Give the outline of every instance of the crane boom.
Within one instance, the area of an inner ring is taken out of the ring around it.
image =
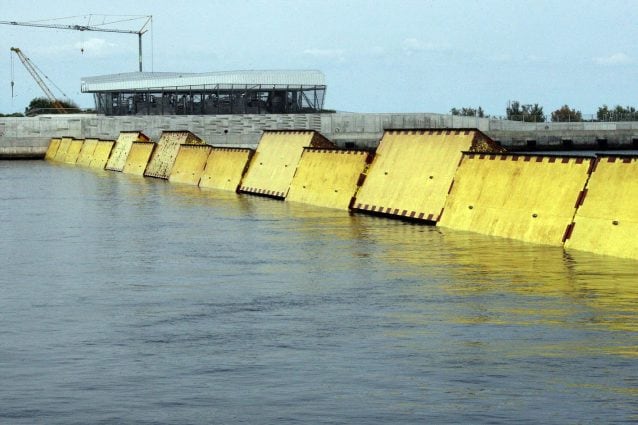
[[[139,72],[142,72],[143,68],[142,59],[142,35],[148,31],[147,27],[150,21],[152,26],[152,15],[145,16],[146,20],[143,26],[138,31],[130,30],[109,28],[87,25],[77,25],[49,24],[34,22],[2,21],[0,21],[0,25],[5,25],[24,26],[56,29],[82,31],[108,32],[113,33],[136,34],[138,37],[138,54]]]
[[[82,31],[114,32],[115,33],[142,34],[146,33],[147,31],[144,26],[140,31],[104,28],[100,27],[85,25],[73,25],[51,24],[46,24],[30,22],[2,21],[0,21],[0,24],[20,26],[25,26],[45,28],[62,29]]]
[[[10,50],[16,54],[22,63],[43,91],[47,97],[52,103],[55,109],[62,113],[66,113],[66,109],[64,107],[48,87],[40,75],[36,67],[31,61],[19,48],[11,47]]]

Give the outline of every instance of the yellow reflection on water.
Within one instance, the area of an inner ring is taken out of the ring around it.
[[[273,244],[282,243],[277,234],[279,230],[287,232],[285,238],[294,236],[297,242],[312,247],[302,261],[337,272],[354,271],[367,276],[365,267],[381,270],[389,288],[397,282],[412,282],[392,289],[414,301],[440,298],[448,302],[454,299],[460,308],[442,307],[433,302],[415,308],[440,314],[440,320],[467,326],[493,325],[603,332],[626,332],[629,337],[611,344],[601,342],[593,343],[585,337],[575,341],[563,341],[526,346],[517,354],[516,347],[509,347],[510,355],[530,355],[530,349],[544,356],[602,355],[609,354],[636,357],[638,352],[634,343],[638,341],[638,284],[635,261],[578,252],[565,252],[562,248],[538,245],[512,240],[362,215],[216,190],[208,191],[191,185],[166,185],[161,188],[177,195],[181,202],[224,206],[232,213],[272,222]],[[394,312],[394,319],[413,324],[425,325],[425,315],[406,310]],[[320,259],[329,249],[339,249],[342,261],[327,266]],[[429,332],[422,325],[419,332]]]
[[[447,319],[460,324],[481,324],[527,326],[545,326],[572,329],[629,332],[631,340],[611,346],[592,346],[587,340],[577,341],[571,346],[562,342],[553,347],[534,347],[548,355],[567,355],[585,351],[600,354],[612,354],[635,357],[638,353],[635,345],[638,327],[638,282],[635,261],[583,253],[566,253],[563,249],[451,230],[395,223],[385,226],[374,218],[361,233],[381,247],[381,253],[377,259],[399,267],[398,275],[421,275],[425,281],[422,285],[408,287],[414,295],[431,296],[439,293],[466,299],[465,310],[454,313],[447,310],[441,314],[452,315]],[[403,313],[396,313],[404,321],[414,323],[420,317]],[[500,296],[505,296],[506,300],[498,301]]]
[[[638,329],[638,282],[635,261],[578,252],[565,252],[562,248],[539,245],[472,233],[406,223],[382,218],[343,214],[337,211],[290,203],[277,211],[296,221],[297,230],[306,234],[308,238],[316,238],[320,235],[343,240],[354,240],[367,247],[367,254],[353,249],[352,255],[369,255],[386,266],[390,278],[408,278],[423,277],[425,284],[409,287],[422,293],[441,291],[446,294],[468,298],[483,294],[507,294],[514,297],[511,302],[494,305],[477,306],[473,316],[459,315],[455,320],[461,323],[542,324],[556,326],[579,326],[633,332]],[[616,347],[618,352],[627,355],[636,355],[636,350],[631,347]],[[579,316],[577,323],[573,324],[575,314]]]

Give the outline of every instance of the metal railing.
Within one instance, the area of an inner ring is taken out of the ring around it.
[[[562,122],[566,123],[573,122],[609,122],[638,121],[638,112],[620,113],[611,112],[603,114],[582,114],[579,116],[575,116],[557,117],[550,114],[545,114],[541,116],[535,115],[516,115],[508,117],[506,116],[489,116],[490,119],[497,120],[505,120],[526,122],[531,123],[554,122]]]
[[[34,108],[26,111],[25,116],[30,117],[39,115],[50,114],[56,114],[60,115],[69,114],[94,114],[95,110],[91,109],[69,108],[65,108],[65,112],[61,113],[60,111],[55,108]]]

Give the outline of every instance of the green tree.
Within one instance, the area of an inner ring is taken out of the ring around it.
[[[460,116],[466,116],[481,117],[481,118],[485,117],[485,115],[484,111],[480,105],[477,109],[471,107],[453,108],[449,111],[451,115]]]
[[[546,118],[543,112],[543,107],[536,104],[525,104],[521,105],[519,101],[512,101],[506,109],[507,120],[530,122],[545,122]]]
[[[25,115],[35,115],[44,113],[48,114],[55,113],[59,113],[59,111],[55,109],[53,102],[47,98],[41,97],[33,98],[25,110]],[[80,112],[79,107],[73,101],[61,100],[59,102],[67,111],[71,113]]]
[[[582,112],[571,108],[566,104],[565,105],[551,113],[551,122],[578,122],[582,121]]]
[[[602,121],[603,121],[607,120],[610,114],[610,110],[606,104],[598,108],[597,115],[597,120]]]
[[[630,106],[624,107],[620,105],[616,105],[615,108],[611,109],[606,105],[602,105],[604,106],[599,107],[597,113],[597,119],[600,121],[638,121],[638,112],[635,108]]]

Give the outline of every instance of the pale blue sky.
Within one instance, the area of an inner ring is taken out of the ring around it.
[[[344,111],[363,112],[447,112],[453,107],[482,106],[488,114],[503,115],[509,99],[541,104],[548,113],[566,103],[589,114],[605,103],[638,106],[635,87],[638,80],[638,1],[429,1],[425,0],[359,1],[202,1],[82,1],[0,0],[0,20],[25,21],[90,14],[127,15],[153,15],[153,32],[144,36],[145,70],[195,72],[253,69],[319,69],[325,73],[328,87],[325,107]],[[80,77],[137,70],[137,37],[131,35],[39,29],[0,25],[0,95],[0,113],[22,111],[31,99],[42,93],[18,60],[14,60],[15,97],[11,100],[11,46],[19,47],[68,95],[82,107],[93,106],[92,96],[80,93]],[[61,22],[86,24],[84,17]]]

